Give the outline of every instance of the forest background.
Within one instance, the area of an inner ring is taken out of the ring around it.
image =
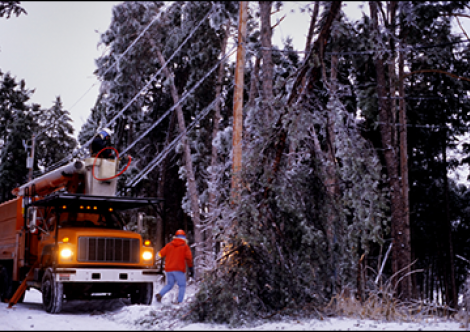
[[[312,15],[304,50],[294,49],[289,39],[280,47],[272,44],[272,32],[277,23],[271,21],[271,13],[282,8],[282,2],[248,2],[246,35],[238,33],[240,2],[192,2],[128,1],[114,7],[109,29],[100,36],[108,51],[96,61],[96,75],[101,81],[100,95],[75,140],[68,111],[64,109],[59,96],[49,109],[28,102],[33,91],[2,67],[0,77],[0,202],[13,198],[10,190],[41,174],[88,154],[88,144],[99,128],[109,127],[114,130],[113,143],[121,155],[131,154],[135,161],[119,181],[119,195],[164,197],[161,217],[146,209],[145,232],[159,250],[180,227],[186,230],[194,251],[200,289],[190,319],[234,323],[275,312],[322,307],[341,294],[363,301],[378,293],[404,301],[433,303],[457,310],[459,293],[466,282],[469,254],[469,188],[447,176],[455,167],[468,165],[470,147],[465,136],[469,127],[469,69],[467,32],[453,33],[452,25],[470,17],[469,1],[408,2],[374,1],[364,3],[369,10],[360,20],[350,20],[339,2],[313,1],[304,7]],[[240,43],[244,51],[242,132],[234,127],[236,62],[228,61]],[[0,17],[25,14],[19,1],[0,1]],[[28,152],[22,141],[29,142],[34,132],[36,150],[32,173],[26,167]],[[234,132],[242,137],[241,170],[234,168]],[[465,157],[454,157],[457,150]],[[136,221],[128,216],[130,226]]]

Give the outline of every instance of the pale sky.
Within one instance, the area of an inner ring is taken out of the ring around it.
[[[9,72],[19,80],[24,79],[28,89],[36,89],[28,103],[38,103],[44,108],[50,108],[58,95],[60,96],[65,109],[70,111],[76,136],[89,115],[98,95],[99,82],[92,73],[96,69],[95,60],[103,54],[105,48],[97,46],[101,35],[108,29],[112,16],[112,8],[120,1],[21,1],[20,5],[27,11],[27,15],[13,16],[8,19],[0,18],[0,71]],[[272,23],[287,13],[285,19],[274,29],[273,42],[279,44],[290,35],[293,39],[296,50],[303,50],[310,20],[308,12],[300,13],[299,8],[313,2],[285,2],[285,10],[272,16]],[[365,2],[354,2],[346,1],[343,8],[349,17],[357,19],[362,15],[358,6]],[[464,18],[460,20],[464,26],[468,26],[470,20]],[[290,12],[295,8],[295,13]]]
[[[38,103],[44,108],[50,108],[58,95],[60,96],[65,109],[70,111],[76,135],[87,118],[95,102],[98,95],[99,82],[92,73],[96,69],[95,60],[103,53],[103,48],[98,49],[97,45],[101,34],[107,30],[111,21],[113,6],[120,2],[100,1],[81,1],[77,2],[61,1],[35,2],[31,1],[21,1],[20,5],[26,10],[27,15],[13,16],[8,19],[0,18],[0,71],[9,72],[19,80],[24,79],[28,89],[36,89],[28,103]],[[78,103],[77,102],[86,93]]]
[[[50,108],[58,95],[60,96],[65,109],[70,111],[76,136],[89,114],[98,96],[99,82],[92,73],[96,69],[95,61],[104,51],[103,47],[98,48],[99,36],[108,29],[112,16],[112,8],[120,1],[21,1],[20,5],[27,11],[27,15],[13,16],[8,19],[0,18],[0,70],[11,73],[18,80],[25,79],[27,89],[36,89],[28,103],[38,103],[44,108]],[[296,14],[289,13],[276,29],[273,37],[275,42],[285,38],[289,35],[294,38],[294,47],[303,51],[310,18],[307,13],[301,14],[297,8]],[[286,11],[299,6],[308,4],[308,2],[286,2]],[[278,13],[272,18],[273,24],[282,14]]]

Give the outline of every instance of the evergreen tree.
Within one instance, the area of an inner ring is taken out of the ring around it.
[[[234,206],[222,203],[221,216],[217,223],[223,243],[219,264],[203,283],[195,301],[193,319],[239,324],[250,319],[282,310],[286,312],[308,305],[321,305],[328,302],[337,289],[354,288],[357,265],[360,255],[368,252],[370,241],[381,242],[383,238],[386,204],[381,187],[381,165],[370,145],[359,133],[355,117],[339,101],[336,108],[327,107],[327,99],[323,97],[328,91],[314,71],[322,72],[318,63],[309,74],[300,67],[297,72],[289,71],[288,75],[274,75],[278,87],[283,80],[290,89],[280,89],[272,106],[272,115],[279,127],[259,119],[261,102],[247,109],[243,167],[243,188],[240,205]],[[320,154],[326,145],[327,112],[334,112],[336,137],[335,142],[335,156],[338,160],[337,169],[339,179],[340,197],[332,197],[325,188]],[[318,44],[329,40],[328,33],[340,6],[326,6],[323,16],[323,38],[313,46],[313,52],[320,52]],[[272,142],[280,133],[298,142],[293,162],[289,165],[283,148]],[[296,85],[304,77],[309,90],[303,99],[294,99]],[[217,138],[222,142],[230,140],[221,138],[231,134],[228,129]],[[319,135],[320,150],[314,148],[317,130]],[[330,210],[335,212],[335,219],[329,219]],[[308,58],[303,64],[307,69]]]
[[[14,14],[18,17],[21,13],[27,14],[25,10],[20,5],[20,1],[2,1],[4,0],[0,1],[0,17],[2,17],[6,16],[7,20],[13,14]]]
[[[35,154],[38,156],[38,164],[43,167],[49,167],[61,160],[71,155],[77,144],[76,139],[72,136],[74,131],[71,120],[69,111],[63,109],[62,101],[58,95],[53,105],[39,116],[40,128],[43,134],[37,137],[36,150]]]
[[[441,3],[425,6],[416,5],[414,13],[425,17],[409,30],[410,44],[428,44],[430,39],[436,45],[449,45],[423,49],[411,55],[410,82],[407,91],[408,96],[424,97],[408,100],[410,124],[415,125],[410,130],[409,145],[411,190],[410,194],[413,217],[413,246],[415,257],[420,259],[417,267],[428,267],[433,265],[440,271],[436,277],[446,284],[444,298],[446,303],[456,308],[458,286],[454,280],[462,278],[455,275],[455,257],[452,252],[454,247],[451,234],[453,222],[451,208],[451,185],[448,180],[448,172],[456,167],[458,163],[454,158],[447,158],[448,152],[456,149],[457,138],[465,133],[470,120],[469,116],[470,106],[466,99],[470,86],[469,82],[450,76],[454,73],[466,77],[470,71],[468,61],[461,56],[466,54],[468,48],[455,43],[459,39],[451,34],[451,13],[460,11],[464,8],[464,2]],[[423,278],[418,276],[419,289],[424,289]],[[438,244],[432,248],[425,245],[429,240]]]
[[[32,91],[27,89],[24,80],[18,81],[8,73],[5,74],[0,71],[0,170],[0,202],[13,198],[11,191],[26,182],[28,171],[26,167],[26,163],[27,153],[22,142],[31,140],[32,131],[35,125],[33,119],[29,106],[26,104],[30,97]]]
[[[447,183],[447,172],[457,165],[456,159],[444,158],[447,150],[452,151],[455,147],[456,138],[468,124],[468,114],[467,105],[461,97],[465,95],[468,88],[466,82],[452,78],[453,73],[462,74],[468,72],[468,67],[455,38],[451,33],[450,17],[455,13],[461,12],[464,6],[463,2],[453,2],[419,3],[403,2],[398,5],[399,19],[408,25],[400,27],[400,53],[406,51],[405,62],[412,74],[401,77],[405,84],[406,95],[393,95],[390,82],[390,94],[379,96],[374,93],[376,83],[373,59],[369,52],[372,48],[370,21],[367,16],[346,29],[351,32],[348,40],[343,40],[341,44],[345,54],[352,53],[346,59],[344,71],[345,75],[353,74],[355,84],[346,89],[352,93],[349,105],[357,105],[365,119],[362,133],[373,141],[376,148],[383,149],[376,126],[381,122],[377,112],[380,100],[389,100],[391,115],[389,121],[395,128],[399,128],[397,111],[400,98],[405,98],[408,123],[408,154],[411,216],[410,220],[412,257],[418,260],[412,269],[433,267],[430,273],[447,284],[446,302],[455,305],[452,293],[452,287],[451,267],[446,263],[452,261],[450,251],[452,240],[442,241],[442,234],[448,232],[450,223],[453,222],[452,213],[446,205],[446,200],[450,205],[451,184]],[[435,284],[431,283],[421,274],[413,274],[414,282],[414,296],[433,297]],[[398,147],[398,131],[392,127],[392,145],[397,154],[402,147]],[[382,48],[382,56],[389,64],[393,59],[392,48]],[[388,44],[391,34],[384,29],[381,47]],[[387,82],[391,80],[393,73],[387,65],[385,71]],[[438,240],[440,244],[431,248],[424,244]],[[416,294],[427,288],[427,294]],[[394,272],[387,268],[386,272],[389,276]],[[383,164],[384,154],[379,150]],[[437,257],[445,257],[444,261]],[[450,212],[448,218],[446,211]]]
[[[223,322],[242,323],[243,319],[304,306],[325,304],[338,292],[348,289],[363,299],[377,275],[360,274],[362,267],[378,267],[384,241],[395,241],[395,251],[382,274],[385,280],[401,269],[411,272],[411,257],[420,259],[415,267],[434,266],[430,273],[445,284],[445,302],[455,305],[455,291],[462,279],[463,265],[449,263],[456,253],[466,253],[467,249],[455,231],[468,229],[466,212],[461,210],[468,195],[465,190],[447,179],[447,172],[459,163],[446,155],[455,149],[456,138],[468,124],[468,112],[465,100],[468,82],[455,79],[455,72],[468,77],[467,50],[457,44],[450,32],[450,17],[463,11],[468,2],[402,3],[371,2],[372,14],[350,23],[338,3],[316,2],[308,37],[305,57],[302,62],[289,41],[280,49],[270,44],[268,13],[272,5],[281,6],[282,2],[262,3],[260,13],[253,5],[248,20],[247,67],[245,81],[243,188],[239,206],[230,205],[233,79],[234,64],[220,67],[220,82],[214,69],[222,53],[223,39],[236,27],[238,2],[174,2],[163,8],[162,2],[127,2],[115,7],[112,24],[101,40],[110,51],[97,61],[97,74],[103,81],[102,94],[80,136],[83,143],[95,130],[127,108],[114,124],[118,150],[128,149],[137,159],[136,168],[120,179],[122,194],[129,194],[125,184],[148,165],[151,170],[135,189],[138,195],[164,195],[167,228],[162,243],[178,228],[189,228],[190,241],[195,233],[189,218],[196,218],[194,210],[206,212],[206,240],[213,235],[218,249],[217,264],[206,264],[207,274],[194,303],[193,318]],[[181,145],[166,155],[159,168],[149,165],[155,156],[169,148],[173,139],[211,104],[216,96],[221,96],[220,109],[201,119],[187,137],[188,146]],[[430,298],[438,287],[414,273],[412,285],[408,276],[398,289],[405,298],[417,295],[415,290],[427,288]],[[411,215],[409,228],[406,214],[406,165],[409,165]],[[197,193],[188,191],[188,158],[194,171]],[[424,244],[445,233],[447,239],[433,249]],[[178,119],[166,111],[180,99]],[[411,125],[405,147],[403,126],[405,115]],[[210,19],[193,32],[193,27],[210,11]],[[185,94],[206,74],[206,80],[190,95]],[[397,65],[413,74],[397,73]],[[141,38],[130,50],[126,50],[141,34]],[[446,128],[419,128],[428,124]],[[135,140],[150,127],[145,137]],[[458,282],[452,285],[452,272]],[[426,47],[431,42],[442,46]],[[190,35],[188,45],[181,44]],[[411,227],[411,250],[408,235]],[[132,99],[148,83],[137,98]],[[216,191],[217,198],[208,199]]]
[[[105,110],[107,122],[120,111],[148,81],[151,85],[128,108],[116,122],[115,128],[115,144],[119,151],[136,142],[135,146],[130,150],[131,154],[137,154],[137,169],[143,169],[157,154],[161,152],[177,133],[176,128],[171,126],[170,117],[161,118],[174,103],[170,97],[168,81],[165,75],[156,72],[161,65],[156,57],[156,49],[160,49],[164,59],[168,59],[168,67],[174,75],[175,86],[180,95],[194,86],[219,59],[221,39],[225,33],[219,26],[224,23],[223,19],[235,8],[232,3],[219,3],[215,6],[210,21],[206,21],[191,35],[191,39],[172,58],[173,54],[200,20],[211,10],[211,2],[178,2],[171,4],[152,26],[144,34],[144,30],[159,12],[163,4],[159,2],[128,2],[115,7],[113,21],[109,29],[102,37],[102,42],[109,47],[109,54],[99,59],[97,74],[102,77],[104,94],[101,103]],[[191,159],[195,168],[197,186],[200,192],[204,192],[206,184],[204,176],[210,163],[210,151],[212,131],[212,121],[208,116],[191,132],[188,143],[192,154]],[[189,124],[213,101],[215,94],[214,81],[216,76],[214,72],[181,104],[185,124]],[[169,165],[164,169],[156,169],[148,173],[146,181],[139,187],[139,194],[153,195],[163,187],[174,188],[175,178],[163,175],[173,167],[178,167],[180,180],[176,178],[179,187],[186,179],[186,170],[180,160],[176,159]],[[162,123],[137,142],[135,140],[157,120]],[[193,214],[188,204],[191,195],[186,194],[181,207],[189,214]],[[143,33],[142,37],[124,56],[124,51],[129,47],[139,33]],[[207,199],[204,195],[200,203],[202,208],[206,203]],[[156,180],[166,178],[166,184]],[[180,213],[173,209],[168,214]],[[167,134],[163,128],[169,128]],[[164,189],[165,194],[171,195]],[[179,191],[172,190],[172,194]]]

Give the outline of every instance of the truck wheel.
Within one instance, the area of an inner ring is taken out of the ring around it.
[[[6,267],[2,266],[0,266],[0,300],[3,302],[7,302],[10,298],[12,295],[12,280],[11,275]]]
[[[62,310],[63,298],[63,284],[54,280],[54,275],[49,268],[45,273],[42,279],[42,285],[41,289],[42,293],[43,306],[46,312],[54,314],[58,313]]]
[[[153,283],[143,283],[138,285],[138,286],[131,295],[131,303],[134,304],[139,304],[150,305],[152,301],[153,293]]]

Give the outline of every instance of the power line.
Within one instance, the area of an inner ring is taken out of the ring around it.
[[[438,44],[422,45],[409,45],[403,48],[398,48],[394,50],[397,52],[407,52],[438,47],[446,47],[452,45],[463,43],[468,43],[470,40],[461,40],[457,41]],[[331,55],[361,55],[372,54],[380,52],[381,53],[390,52],[391,50],[386,49],[382,50],[375,50],[353,51],[326,52],[324,54]],[[292,49],[286,50],[282,50],[277,48],[271,47],[272,48],[264,47],[260,47],[257,49],[264,50],[270,50],[279,52],[284,53],[305,53],[305,51]]]
[[[463,126],[451,127],[439,125],[429,124],[406,124],[406,127],[411,128],[419,128],[432,129],[430,130],[437,129],[444,129],[448,130],[459,129],[470,129],[470,127]],[[399,123],[391,123],[375,121],[374,124],[389,124],[393,126],[400,127],[403,125]]]
[[[186,134],[192,131],[192,130],[199,121],[206,116],[216,103],[217,99],[214,99],[214,101],[202,111],[201,111],[189,126],[185,132],[182,132],[166,147],[149,163],[130,181],[126,185],[126,187],[133,187],[139,183],[147,174],[160,164],[160,163],[182,138]]]
[[[105,127],[110,127],[115,122],[118,117],[122,115],[125,110],[145,91],[161,72],[188,41],[196,31],[209,16],[214,10],[214,6],[213,3],[211,9],[191,32],[186,38],[180,45],[166,61],[158,71],[153,75],[149,81],[127,104],[127,105],[106,124]],[[86,143],[86,146],[90,144],[92,140],[91,140]]]
[[[235,51],[236,47],[233,47],[231,51],[229,52],[214,65],[209,72],[196,83],[190,90],[185,93],[179,101],[175,104],[162,116],[150,127],[129,145],[119,154],[123,155],[130,149],[158,124],[172,111],[186,99],[190,94],[194,92],[197,87],[219,66],[221,62],[225,61]],[[130,182],[129,182],[127,186],[134,186],[155,167],[161,162],[166,155],[176,144],[183,136],[186,132],[181,132],[178,136],[169,146],[156,157]],[[203,110],[190,125],[188,128],[192,128],[194,124],[200,121],[201,117],[205,117],[216,101],[216,98],[212,103]],[[187,129],[186,133],[191,130]]]
[[[166,62],[162,67],[151,79],[134,97],[110,122],[104,126],[109,126],[113,124],[119,116],[121,116],[126,109],[137,99],[140,94],[144,92],[157,76],[174,56],[182,47],[194,33],[196,30],[210,14],[214,8],[213,3],[211,9],[197,26],[180,46]],[[156,16],[140,34],[134,41],[118,59],[115,63],[107,69],[103,75],[105,75],[113,66],[117,64],[122,57],[129,51],[144,34],[156,20],[157,18]],[[469,41],[464,41],[460,40],[462,41],[458,41],[441,44],[424,45],[420,46],[415,46],[415,48],[421,49],[435,47],[444,47],[453,44],[468,42]],[[84,144],[80,150],[81,151],[87,147],[91,142],[96,135],[96,133],[89,141]],[[328,54],[343,54],[354,53],[349,52],[325,52]],[[398,51],[407,51],[414,48],[410,46],[406,48]],[[70,160],[70,157],[67,157],[55,164],[57,165],[64,161],[65,159]],[[376,51],[365,51],[361,54],[368,54]],[[289,50],[285,52],[304,52],[302,51],[297,51]],[[86,94],[94,85],[85,93]],[[79,102],[77,101],[72,107]],[[389,98],[395,98],[394,96]],[[50,167],[56,167],[54,165]],[[84,97],[82,96],[79,100]]]
[[[470,100],[470,97],[462,97],[444,96],[428,97],[424,97],[404,96],[406,97],[390,96],[380,97],[373,95],[375,96],[367,96],[363,97],[356,95],[340,95],[336,97],[351,97],[367,99],[372,98],[383,99],[400,100],[404,99],[409,100],[415,100],[419,101],[432,100],[443,100],[446,102],[450,99],[454,99],[459,100],[466,101]]]
[[[157,72],[151,79],[125,106],[112,120],[102,127],[108,127],[116,121],[117,117],[121,116],[124,111],[144,92],[162,70],[166,67],[169,62],[180,50],[183,46],[195,32],[200,26],[209,16],[214,10],[214,5],[212,2],[212,7],[200,22],[193,29],[188,36],[180,45],[165,63]],[[46,169],[46,172],[54,169],[55,168],[72,159],[72,156],[68,156],[52,165]],[[81,146],[77,153],[80,153],[85,150],[97,135],[96,132],[90,139]]]
[[[150,27],[158,19],[158,15],[156,15],[153,20],[149,23],[139,35],[127,48],[118,58],[116,61],[109,66],[101,76],[103,77],[122,59],[137,42],[144,34]],[[76,104],[77,106],[78,102],[99,82],[95,82],[76,102],[68,109],[71,110]]]
[[[149,23],[139,35],[127,48],[118,58],[117,60],[108,67],[102,75],[104,77],[113,67],[119,63],[119,62],[129,51],[137,42],[144,34],[156,20],[157,20],[158,16],[155,16],[153,20]],[[55,167],[59,167],[63,162],[69,161],[72,157],[66,157],[61,160],[50,166],[46,169],[46,171],[54,169]],[[88,93],[98,82],[93,83],[84,94],[69,108],[69,111],[83,99]],[[95,133],[95,135],[91,140],[97,135]]]
[[[165,117],[185,100],[189,95],[193,93],[206,78],[218,67],[220,63],[226,60],[236,49],[234,48],[229,52],[222,58],[202,77],[189,91],[185,92],[176,104],[175,104],[168,110],[155,122],[143,133],[122,151],[120,154],[124,154],[129,150],[139,141],[145,136],[162,121]]]

